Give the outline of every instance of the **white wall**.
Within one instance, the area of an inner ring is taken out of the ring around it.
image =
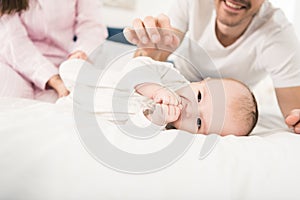
[[[132,23],[133,19],[139,17],[139,18],[143,18],[148,15],[155,16],[161,13],[163,13],[167,11],[170,4],[173,0],[136,0],[135,3],[135,8],[132,10],[124,9],[115,7],[105,6],[103,8],[103,16],[105,21],[107,25],[114,27],[120,27],[131,26],[131,21]]]
[[[297,33],[300,39],[300,21],[298,20],[300,16],[300,11],[299,13],[300,7],[300,1],[298,0],[270,0],[274,5],[274,6],[278,7],[282,9],[289,20],[294,26]]]
[[[296,0],[270,0],[268,1],[272,2],[275,7],[278,7],[282,9],[285,13],[285,14],[290,21],[293,22],[295,19],[295,13],[296,9],[295,8]]]

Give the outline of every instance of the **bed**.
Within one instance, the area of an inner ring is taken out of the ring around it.
[[[239,137],[231,136],[221,137],[214,135],[195,135],[183,153],[167,165],[155,170],[134,172],[129,170],[121,170],[98,160],[84,144],[75,122],[73,113],[64,107],[55,104],[23,99],[4,98],[0,99],[0,200],[66,200],[87,199],[91,200],[106,199],[140,200],[145,199],[173,200],[180,199],[234,199],[239,200],[274,199],[298,199],[300,195],[299,187],[300,183],[300,135],[294,134],[285,126],[275,99],[270,80],[266,78],[255,90],[260,108],[260,113],[258,125],[249,137]],[[145,154],[165,148],[167,144],[171,143],[177,135],[188,134],[182,131],[174,130],[161,132],[157,139],[138,145],[131,139],[124,137],[116,141],[111,134],[107,134],[108,139],[128,151],[138,151]],[[207,151],[205,156],[201,155],[205,142],[212,139],[215,145]],[[115,129],[102,123],[106,133],[113,133]]]

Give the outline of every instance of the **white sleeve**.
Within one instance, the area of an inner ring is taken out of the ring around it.
[[[70,59],[65,61],[60,65],[59,69],[59,73],[62,79],[68,90],[72,91],[73,87],[74,88],[75,84],[79,84],[92,87],[96,87],[98,82],[94,82],[94,77],[92,76],[100,75],[102,72],[102,70],[97,68],[89,62],[81,59]],[[81,73],[81,76],[79,76],[79,73]]]
[[[260,67],[264,68],[270,74],[274,84],[275,88],[287,87],[300,86],[300,46],[299,41],[292,26],[290,25],[268,37],[262,47],[261,52],[258,56],[260,57],[259,62]]]
[[[189,18],[188,20],[189,14],[189,0],[174,0],[167,14],[170,18],[171,26],[175,28],[181,30],[179,31],[186,32],[188,29],[188,24]]]
[[[102,8],[100,0],[77,0],[76,9],[77,7],[76,20],[76,24],[74,28],[75,33],[77,37],[75,44],[75,46],[70,53],[72,53],[78,50],[84,51],[88,56],[98,47],[104,42],[108,34],[106,27],[104,24],[102,14]]]
[[[126,77],[126,79],[123,79],[124,84],[119,86],[129,89],[133,89],[136,85],[147,82],[160,84],[172,90],[176,90],[182,87],[187,86],[189,82],[185,79],[183,75],[180,74],[178,70],[175,69],[171,63],[165,62],[155,61],[148,57],[136,57],[129,62],[125,67],[123,73],[124,74],[123,78]]]
[[[70,59],[65,61],[60,65],[59,70],[59,74],[65,85],[69,91],[72,91],[75,85],[76,80],[79,73],[85,61],[81,59]]]

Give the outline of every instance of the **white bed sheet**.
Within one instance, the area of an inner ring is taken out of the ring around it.
[[[212,152],[203,160],[199,159],[201,147],[207,136],[197,135],[191,146],[183,156],[172,165],[155,173],[136,175],[117,172],[101,164],[90,155],[81,143],[75,124],[72,113],[63,107],[47,103],[22,99],[16,99],[4,98],[0,99],[0,200],[79,200],[83,199],[94,200],[105,199],[140,200],[149,199],[168,200],[187,199],[191,200],[196,199],[250,200],[265,199],[279,200],[284,199],[295,200],[300,198],[300,135],[292,134],[284,124],[274,97],[269,80],[261,83],[255,91],[260,105],[260,114],[259,123],[250,137],[237,137],[233,136],[221,137]],[[164,133],[156,143],[146,146],[149,150],[163,146],[164,141],[171,141],[175,134],[185,134],[187,133],[174,131],[168,134]],[[131,140],[124,140],[123,145],[131,147]],[[107,127],[110,132],[114,132],[112,127]]]
[[[203,160],[199,160],[200,150],[206,136],[202,135],[197,135],[195,140],[185,155],[172,165],[155,173],[139,175],[125,174],[110,169],[97,162],[86,150],[83,146],[76,131],[72,113],[65,111],[60,107],[51,104],[34,101],[17,99],[0,99],[0,106],[0,199],[27,200],[62,200],[87,199],[91,200],[102,199],[139,199],[238,199],[299,199],[300,171],[300,136],[289,132],[282,123],[282,118],[274,116],[274,109],[265,109],[264,117],[260,118],[260,122],[265,124],[257,126],[255,134],[249,137],[238,137],[232,136],[220,137],[216,146],[208,157]],[[173,134],[165,134],[164,138],[173,137]]]

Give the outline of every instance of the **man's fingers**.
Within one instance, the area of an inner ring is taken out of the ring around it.
[[[149,38],[146,31],[142,20],[138,18],[136,18],[133,22],[133,27],[139,40],[140,41],[142,42],[140,43],[147,44],[149,42]]]
[[[294,128],[294,132],[300,134],[300,120],[298,123]]]
[[[158,26],[162,29],[160,31],[163,38],[162,39],[164,44],[167,45],[171,45],[173,41],[174,33],[170,23],[170,19],[165,15],[163,14],[159,14],[157,18],[157,22]]]
[[[147,33],[149,37],[153,43],[157,43],[159,42],[161,37],[160,38],[160,34],[157,28],[157,19],[155,19],[155,18],[151,16],[148,16],[144,18],[144,26],[146,29]]]
[[[292,110],[288,116],[287,116],[285,120],[287,124],[287,125],[291,126],[295,126],[298,122],[299,124],[300,118],[300,109],[295,109],[293,110]]]
[[[123,33],[127,41],[135,45],[138,43],[138,38],[136,34],[135,30],[131,29],[133,28],[127,27],[125,29],[124,27]]]
[[[164,14],[161,14],[157,16],[157,24],[160,28],[164,28],[169,29],[171,28],[170,20],[169,17]]]
[[[181,41],[180,37],[178,37],[175,33],[174,35],[173,33],[172,38],[171,44],[173,48],[177,48],[179,45]]]
[[[136,45],[140,48],[147,49],[150,51],[150,49],[157,49],[162,50],[168,52],[173,52],[179,45],[181,41],[181,37],[183,34],[171,27],[170,21],[169,17],[163,14],[161,14],[156,17],[148,16],[142,20],[138,18],[134,19],[132,28],[125,28],[123,32],[126,39],[131,43]],[[151,52],[147,52],[143,52],[138,55],[144,55],[151,54]]]
[[[287,125],[291,128],[293,128],[295,133],[300,133],[300,109],[294,109],[294,111],[293,109],[287,117],[286,117],[285,121]]]
[[[293,115],[289,115],[285,120],[287,124],[287,125],[292,126],[294,126],[299,120],[299,116]]]

